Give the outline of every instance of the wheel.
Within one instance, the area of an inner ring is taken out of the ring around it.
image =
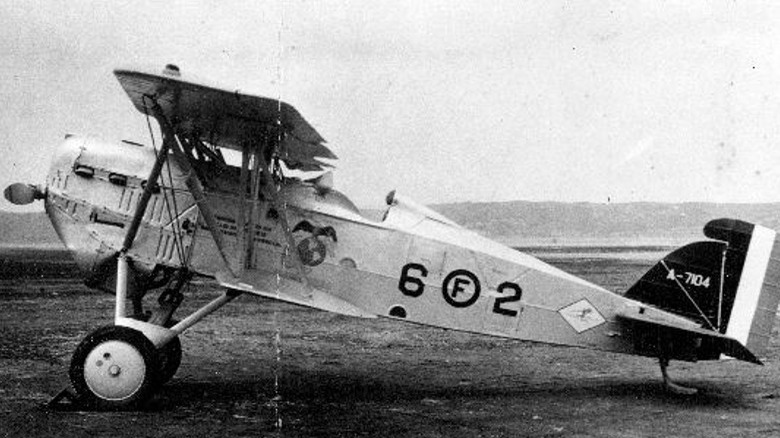
[[[170,381],[176,373],[181,362],[182,356],[182,345],[178,336],[169,341],[168,343],[158,350],[158,362],[159,366],[158,371],[158,384],[163,385]]]
[[[157,386],[160,365],[157,351],[153,344],[140,332],[130,328],[118,326],[105,326],[91,333],[77,347],[72,358],[69,373],[71,381],[80,399],[89,405],[99,409],[112,410],[132,409],[139,407],[150,398]]]
[[[165,346],[157,350],[158,354],[158,363],[157,384],[161,386],[170,381],[176,373],[181,363],[182,355],[182,345],[178,336],[169,341]],[[180,321],[171,318],[164,326],[168,328],[172,327]],[[150,317],[147,315],[133,316],[132,318],[147,322]]]

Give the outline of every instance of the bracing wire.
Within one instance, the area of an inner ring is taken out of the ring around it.
[[[171,168],[169,160],[166,160],[166,166],[172,189],[171,197],[176,220],[172,220],[171,224],[174,231],[174,243],[176,247],[179,258],[186,268],[187,262],[185,258],[183,243],[181,239],[181,226],[178,220],[180,216],[176,200],[175,190],[173,187],[173,181]]]

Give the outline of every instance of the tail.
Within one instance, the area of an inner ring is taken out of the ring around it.
[[[715,240],[692,243],[673,251],[646,273],[624,296],[694,321],[700,325],[698,330],[659,324],[637,315],[623,316],[634,326],[637,352],[649,355],[665,355],[671,359],[694,360],[716,359],[724,354],[740,359],[760,363],[757,358],[765,355],[771,334],[780,297],[780,246],[776,232],[764,227],[733,219],[720,219],[709,222],[704,229],[705,236]]]

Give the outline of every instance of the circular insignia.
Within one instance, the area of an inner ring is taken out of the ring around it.
[[[464,269],[458,269],[448,274],[445,278],[442,285],[442,291],[445,301],[452,306],[458,308],[468,307],[476,302],[479,296],[481,289],[480,283],[476,275],[469,271]]]
[[[308,237],[299,242],[297,247],[300,259],[303,264],[307,266],[316,266],[322,263],[326,257],[326,248],[324,243],[312,236],[313,237]]]

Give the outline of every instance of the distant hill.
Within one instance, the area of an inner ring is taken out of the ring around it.
[[[702,231],[704,224],[713,219],[726,217],[740,219],[780,230],[780,203],[760,204],[668,203],[628,203],[606,204],[513,201],[497,203],[461,203],[432,205],[431,208],[465,227],[512,246],[593,244],[632,245],[663,244],[676,245],[704,237]]]
[[[631,203],[609,204],[512,201],[496,203],[461,203],[432,205],[431,208],[467,228],[512,246],[565,245],[676,245],[703,238],[702,228],[710,220],[723,217],[738,218],[780,230],[780,203],[762,204],[662,203]],[[45,213],[13,213],[0,211],[0,245],[62,246]],[[381,218],[380,211],[366,211],[368,217]]]

